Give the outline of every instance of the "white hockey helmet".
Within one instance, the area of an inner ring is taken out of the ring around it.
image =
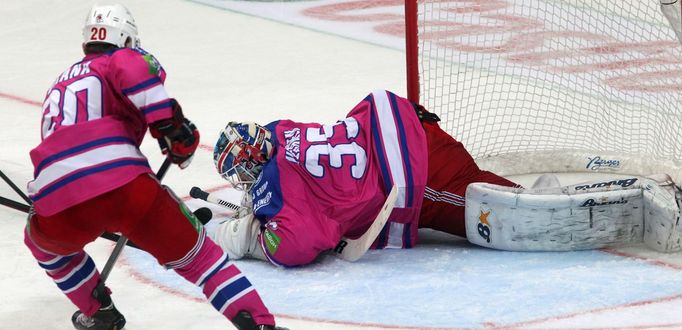
[[[130,48],[140,47],[140,41],[138,37],[138,31],[136,23],[129,10],[121,4],[115,4],[113,5],[94,5],[86,18],[83,30],[83,36],[84,44],[95,42],[101,42],[111,44],[121,48],[126,47],[126,41],[131,40]]]

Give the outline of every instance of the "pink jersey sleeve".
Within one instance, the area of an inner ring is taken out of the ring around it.
[[[123,49],[113,54],[110,65],[114,70],[112,78],[112,83],[117,84],[116,88],[139,110],[142,112],[147,123],[151,123],[159,120],[168,118],[172,116],[171,105],[170,99],[163,84],[166,76],[165,72],[154,56],[141,49]]]

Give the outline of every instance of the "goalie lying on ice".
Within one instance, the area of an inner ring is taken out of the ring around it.
[[[357,241],[370,232],[393,188],[397,187],[397,197],[392,213],[374,241],[373,248],[409,248],[417,244],[417,228],[428,228],[468,238],[475,243],[494,248],[524,250],[564,250],[596,248],[622,242],[641,242],[643,235],[643,206],[655,206],[647,218],[664,219],[665,212],[676,214],[676,210],[666,204],[668,199],[657,197],[659,186],[652,187],[646,196],[638,179],[622,189],[624,204],[601,205],[607,192],[618,190],[615,185],[565,192],[559,188],[552,188],[556,195],[539,195],[536,189],[524,190],[514,183],[493,173],[481,170],[464,147],[439,127],[437,117],[418,105],[387,91],[375,91],[363,99],[344,119],[329,125],[279,120],[263,126],[253,123],[229,123],[221,133],[213,151],[217,172],[248,196],[246,204],[253,211],[220,225],[213,237],[228,253],[231,258],[252,257],[266,260],[280,266],[297,266],[310,263],[323,251],[344,249],[345,238]],[[465,193],[468,187],[482,187],[488,189],[473,197],[478,204],[468,207],[468,221],[465,216],[465,203],[471,203]],[[592,195],[594,206],[571,206],[570,201]],[[674,244],[662,239],[657,226],[655,232],[647,235],[647,241],[653,236],[667,246],[661,250],[675,250]],[[539,200],[546,210],[553,209],[557,212],[533,212],[537,196],[545,196],[549,201]],[[518,198],[527,202],[528,213],[515,202]],[[634,225],[607,225],[609,219]],[[574,222],[587,223],[588,231],[576,226]],[[513,239],[515,243],[506,245],[505,239]],[[623,209],[633,205],[641,205],[631,210]],[[489,185],[470,185],[475,182],[483,182]],[[582,238],[593,233],[600,236]],[[548,219],[533,219],[543,216]]]
[[[516,187],[513,182],[478,168],[465,147],[438,127],[438,117],[406,99],[384,90],[378,90],[366,96],[341,120],[332,124],[304,123],[287,120],[279,120],[263,126],[252,123],[229,123],[221,133],[214,149],[214,159],[218,173],[250,196],[253,215],[222,224],[214,237],[231,258],[249,256],[268,260],[276,265],[295,266],[311,263],[322,251],[334,250],[343,257],[352,242],[368,237],[374,248],[410,248],[416,244],[419,227],[426,227],[464,237],[464,195],[467,185],[473,182],[484,182]],[[388,222],[373,235],[365,236],[383,219]],[[397,199],[386,208],[395,187]],[[385,217],[381,215],[386,211],[391,213]]]

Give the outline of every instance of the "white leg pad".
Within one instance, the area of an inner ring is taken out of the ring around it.
[[[621,180],[607,181],[561,187],[547,187],[532,189],[512,188],[483,183],[474,183],[469,186],[466,193],[465,221],[468,240],[474,244],[497,249],[515,251],[566,251],[598,248],[636,243],[641,244],[643,235],[643,223],[642,190],[636,178]]]
[[[651,180],[646,180],[643,185],[644,211],[644,221],[645,225],[644,238],[644,242],[648,247],[660,252],[676,252],[682,250],[682,233],[679,227],[680,223],[679,190],[669,177],[651,177],[657,181]]]
[[[213,240],[222,248],[226,251],[230,259],[240,259],[245,257],[249,257],[268,261],[259,243],[258,236],[261,232],[260,227],[260,222],[254,218],[252,213],[240,218],[228,220],[219,225],[213,235]]]
[[[518,251],[562,251],[588,249],[645,243],[649,248],[662,252],[676,252],[682,250],[682,225],[680,221],[680,203],[682,193],[667,175],[662,174],[643,179],[633,178],[586,183],[563,187],[556,187],[551,180],[543,180],[551,184],[540,184],[534,189],[511,188],[481,183],[473,183],[467,188],[465,220],[468,240],[475,244],[496,249]]]

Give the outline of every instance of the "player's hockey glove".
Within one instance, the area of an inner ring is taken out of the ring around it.
[[[174,164],[178,164],[181,169],[186,168],[190,164],[195,151],[199,145],[200,135],[195,125],[183,115],[181,107],[175,99],[171,99],[173,112],[173,117],[166,119],[160,120],[150,124],[150,133],[158,142],[163,154],[168,156]]]

